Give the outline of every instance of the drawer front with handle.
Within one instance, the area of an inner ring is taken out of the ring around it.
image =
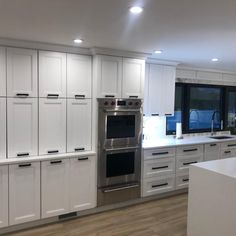
[[[203,145],[187,145],[189,146],[185,146],[177,147],[177,156],[183,156],[198,155],[203,154]]]
[[[162,177],[148,178],[143,181],[143,189],[142,193],[143,197],[149,196],[166,192],[171,191],[173,191],[175,188],[175,175],[173,174],[174,175],[170,175]]]
[[[169,157],[171,158],[166,158],[150,160],[146,160],[144,163],[144,171],[143,169],[144,176],[142,177],[147,178],[165,175],[170,174],[174,174],[175,172],[175,158],[173,157]]]
[[[144,150],[144,160],[155,159],[170,157],[175,156],[175,148],[162,148],[158,149],[154,149]]]
[[[229,148],[232,149],[230,148],[235,148],[236,150],[236,141],[228,141],[230,142],[225,142],[221,143],[221,149]]]
[[[176,162],[176,172],[187,170],[188,170],[190,165],[193,164],[197,164],[195,163],[202,162],[203,160],[203,155],[195,155],[197,156],[185,157],[177,157]]]
[[[208,143],[210,144],[206,144],[204,145],[205,151],[206,152],[219,152],[220,150],[220,143]]]
[[[188,188],[189,182],[189,175],[186,171],[186,173],[180,173],[176,175],[176,189],[179,189]]]
[[[227,158],[236,157],[236,149],[225,149],[221,150],[221,159]]]

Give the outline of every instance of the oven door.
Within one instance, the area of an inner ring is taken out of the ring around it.
[[[141,162],[140,151],[140,147],[134,147],[132,148],[107,149],[104,149],[102,152],[99,160],[99,164],[98,183],[99,187],[110,187],[123,184],[127,184],[135,182],[140,182]]]
[[[99,133],[101,134],[100,140],[104,140],[103,147],[110,147],[135,146],[141,143],[142,126],[142,118],[140,110],[134,111],[108,111],[104,110],[99,123],[99,129],[101,129]]]

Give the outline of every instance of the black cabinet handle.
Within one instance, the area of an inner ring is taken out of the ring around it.
[[[231,153],[231,151],[224,151],[225,154]]]
[[[50,161],[50,164],[58,164],[62,163],[62,160],[58,160],[54,161]]]
[[[170,152],[159,152],[157,153],[152,153],[153,156],[161,155],[165,155],[169,153]]]
[[[30,95],[27,93],[17,93],[16,96],[21,97],[28,97]]]
[[[59,96],[59,94],[47,94],[47,97],[50,98],[58,98]]]
[[[129,96],[129,98],[138,98],[138,96]]]
[[[193,162],[189,162],[183,163],[184,166],[197,163],[199,162],[195,161],[191,161]]]
[[[211,147],[218,145],[216,144],[210,144]]]
[[[231,147],[232,147],[236,146],[236,144],[229,144],[226,146]]]
[[[18,152],[17,157],[20,157],[29,156],[29,153],[19,153]]]
[[[86,149],[84,148],[76,148],[73,150],[77,152],[78,151],[84,151]]]
[[[168,164],[167,166],[153,167],[152,166],[152,170],[165,169],[169,167]]]
[[[24,167],[30,167],[31,165],[31,163],[26,163],[28,164],[20,164],[17,166],[21,168]]]
[[[162,187],[163,186],[167,186],[169,184],[167,183],[162,183],[164,184],[152,185],[152,188]]]
[[[199,149],[195,148],[193,149],[186,149],[182,151],[184,152],[188,152],[197,151]]]
[[[185,178],[187,179],[182,179],[183,182],[188,182],[189,180],[189,178]]]
[[[165,116],[169,116],[173,115],[168,113],[166,114],[165,115]]]
[[[83,161],[88,160],[88,157],[84,157],[86,158],[78,158],[78,161]]]
[[[60,151],[56,150],[52,150],[48,151],[48,154],[58,153]]]
[[[75,99],[84,99],[85,97],[85,95],[75,95]]]
[[[159,114],[157,112],[156,114],[154,113],[150,115],[153,116],[159,116]]]
[[[105,95],[106,98],[114,98],[116,96],[114,95]]]

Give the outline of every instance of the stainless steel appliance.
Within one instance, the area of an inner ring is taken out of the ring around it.
[[[98,205],[104,205],[127,200],[136,198],[140,196],[140,184],[141,162],[141,148],[142,126],[142,101],[139,99],[108,99],[98,99],[99,109],[98,126]]]

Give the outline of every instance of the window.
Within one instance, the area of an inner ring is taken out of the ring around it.
[[[170,117],[167,117],[166,123],[167,129],[167,134],[174,134],[176,131],[176,123],[178,122],[182,122],[183,98],[183,94],[184,86],[180,84],[176,84],[175,97],[175,107],[174,116]]]
[[[226,125],[229,130],[233,133],[231,134],[236,134],[236,89],[230,89],[227,94],[227,101],[226,105],[227,113],[227,117],[226,121],[227,123]]]

